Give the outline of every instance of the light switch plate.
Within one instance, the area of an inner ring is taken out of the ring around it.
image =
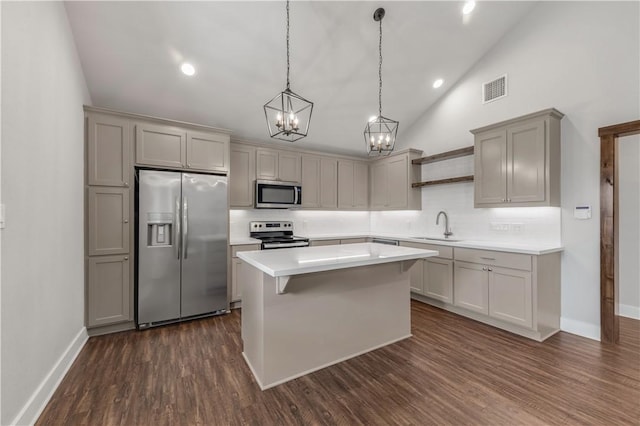
[[[584,220],[591,219],[591,206],[576,206],[574,209],[574,218],[581,220]]]
[[[0,204],[0,229],[4,229],[5,227],[5,206],[4,204]]]

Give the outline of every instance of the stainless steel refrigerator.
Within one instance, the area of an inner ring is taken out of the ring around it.
[[[186,319],[226,312],[228,308],[227,295],[227,226],[228,220],[227,199],[227,178],[222,176],[162,171],[139,170],[137,178],[138,197],[137,206],[138,243],[137,258],[137,322],[139,329]]]

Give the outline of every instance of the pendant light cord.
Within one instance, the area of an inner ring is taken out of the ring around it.
[[[289,0],[287,0],[286,3],[286,13],[287,17],[286,22],[286,38],[287,60],[287,76],[286,87],[288,91],[290,87],[290,77],[289,79],[290,71],[290,58],[289,51],[290,47],[289,26]]]
[[[381,110],[382,112],[382,105],[381,101],[382,93],[382,19],[380,19],[379,22],[379,29],[380,27],[379,34],[379,117],[383,116],[382,115]]]

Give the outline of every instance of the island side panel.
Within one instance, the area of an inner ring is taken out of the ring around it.
[[[391,343],[410,337],[410,296],[408,267],[415,261],[409,261],[403,266],[403,262],[398,262],[297,275],[291,277],[284,294],[276,295],[276,279],[265,274],[263,292],[264,312],[264,363],[263,374],[260,378],[263,387],[267,388]]]
[[[258,382],[261,387],[260,379],[263,375],[264,343],[264,334],[263,273],[259,270],[243,261],[241,265],[238,269],[238,285],[242,286],[241,334],[243,342],[243,355]]]

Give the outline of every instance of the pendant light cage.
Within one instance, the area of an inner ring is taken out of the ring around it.
[[[265,116],[271,137],[277,139],[293,142],[298,140],[307,136],[313,107],[313,103],[296,94],[287,88],[276,96],[264,106]]]
[[[287,60],[286,83],[286,89],[277,95],[263,106],[270,135],[273,138],[291,142],[296,141],[307,136],[313,108],[313,103],[290,90],[290,57],[289,16],[289,0],[286,1],[286,54]]]
[[[370,120],[366,125],[364,131],[364,137],[368,155],[373,156],[389,155],[394,150],[397,133],[400,122],[382,116],[382,20],[386,14],[384,8],[378,8],[374,13],[373,17],[374,21],[379,22],[379,65],[378,69],[379,83],[378,99],[379,103],[379,107],[378,116]]]

